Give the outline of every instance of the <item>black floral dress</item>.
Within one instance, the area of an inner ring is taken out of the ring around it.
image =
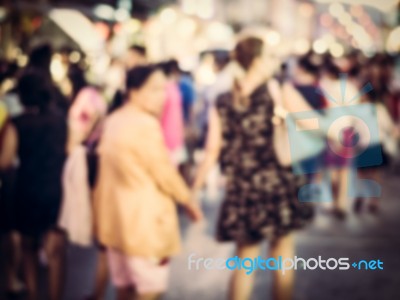
[[[242,109],[235,106],[232,93],[222,94],[215,103],[222,123],[223,142],[220,157],[221,168],[226,178],[226,195],[221,208],[217,228],[217,239],[221,241],[234,241],[241,244],[249,244],[258,242],[265,238],[272,241],[294,229],[302,227],[312,218],[313,210],[309,203],[303,203],[299,201],[297,196],[299,188],[306,183],[304,178],[293,174],[290,168],[283,167],[278,163],[273,146],[273,101],[269,94],[266,84],[262,84],[251,94],[248,107]]]

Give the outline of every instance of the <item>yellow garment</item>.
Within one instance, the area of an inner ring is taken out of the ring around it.
[[[2,128],[5,123],[7,119],[7,115],[8,117],[6,106],[5,107],[4,103],[0,102],[0,129]]]
[[[158,120],[130,105],[126,106],[112,114],[106,121],[98,152],[100,157],[99,164],[100,168],[94,194],[95,220],[95,229],[99,242],[107,247],[114,248],[121,251],[126,255],[162,258],[177,254],[180,249],[179,224],[174,200],[184,203],[189,201],[190,193],[186,185],[171,162],[162,134]]]

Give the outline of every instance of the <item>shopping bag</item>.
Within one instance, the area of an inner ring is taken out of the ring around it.
[[[80,144],[74,148],[70,154],[64,166],[62,182],[63,182],[63,195],[61,211],[58,223],[59,227],[65,230],[71,243],[83,246],[89,246],[92,244],[93,236],[93,221],[90,188],[88,178],[88,171],[86,157],[86,148]]]

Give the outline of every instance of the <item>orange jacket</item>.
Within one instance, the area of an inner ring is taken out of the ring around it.
[[[177,254],[180,249],[180,242],[178,222],[175,201],[182,203],[189,201],[190,193],[186,185],[175,168],[172,164],[163,138],[159,121],[151,115],[145,113],[130,105],[126,105],[111,115],[105,122],[104,130],[98,150],[99,156],[99,172],[94,194],[95,230],[99,242],[106,246],[119,250],[128,255],[162,258]]]

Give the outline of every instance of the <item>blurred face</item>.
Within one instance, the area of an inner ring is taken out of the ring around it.
[[[152,74],[141,88],[137,90],[132,90],[130,93],[130,98],[138,107],[147,112],[158,117],[161,115],[166,97],[166,88],[167,80],[164,74],[161,71],[157,71]]]

